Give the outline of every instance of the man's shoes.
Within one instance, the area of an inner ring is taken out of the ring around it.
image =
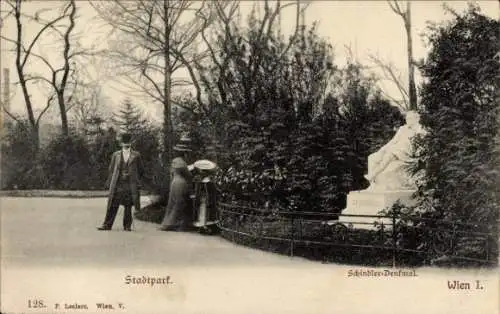
[[[102,226],[100,227],[98,227],[97,230],[102,231],[108,231],[112,229],[110,227]]]
[[[125,226],[124,231],[130,231],[128,232],[132,231],[131,228],[132,227],[126,227]]]

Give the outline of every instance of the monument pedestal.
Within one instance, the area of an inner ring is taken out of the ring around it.
[[[379,212],[385,208],[390,207],[399,200],[406,205],[412,205],[416,203],[412,196],[415,190],[398,190],[394,191],[372,190],[363,190],[361,191],[352,191],[347,196],[347,206],[342,212],[343,215],[379,215]],[[374,222],[384,223],[386,225],[390,228],[392,224],[392,219],[388,218],[366,217],[362,217],[340,216],[338,222],[340,222],[347,225],[351,223],[353,228],[364,229],[375,229]]]

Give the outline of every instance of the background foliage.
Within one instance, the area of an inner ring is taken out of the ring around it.
[[[114,121],[109,121],[107,129],[104,125],[106,121],[93,118],[87,121],[84,128],[79,128],[74,125],[70,130],[70,136],[59,135],[54,137],[45,145],[37,151],[32,144],[31,137],[24,124],[11,122],[7,124],[7,131],[2,142],[2,189],[40,189],[83,190],[103,190],[108,173],[109,164],[112,153],[120,148],[117,139],[120,131],[127,131],[132,133],[134,140],[133,147],[140,152],[144,159],[146,175],[153,183],[147,182],[147,188],[154,187],[157,170],[159,150],[158,143],[158,130],[145,121],[143,116],[133,104],[124,102],[123,108],[115,115]]]
[[[471,6],[468,12],[460,15],[455,13],[455,19],[448,24],[432,28],[427,36],[432,48],[426,61],[420,66],[427,82],[422,86],[422,115],[421,122],[428,132],[418,143],[420,150],[420,164],[425,171],[425,179],[420,189],[422,200],[421,207],[437,217],[458,222],[471,222],[484,223],[493,228],[498,218],[499,198],[499,148],[498,144],[499,118],[498,86],[499,80],[499,22],[480,14],[477,7]]]
[[[419,201],[417,207],[405,209],[409,212],[409,220],[425,218],[429,219],[419,224],[419,228],[441,228],[445,224],[450,231],[454,228],[466,229],[470,232],[483,233],[480,237],[487,240],[478,244],[478,237],[461,239],[455,238],[455,253],[471,257],[486,256],[498,256],[498,231],[500,184],[499,161],[499,112],[500,108],[498,95],[499,71],[499,22],[480,14],[478,7],[470,6],[467,12],[459,14],[453,11],[454,19],[446,24],[431,26],[426,35],[431,48],[429,55],[420,67],[426,81],[422,86],[421,97],[421,123],[427,129],[427,134],[415,139],[416,156],[418,160],[413,166],[413,171],[423,170],[425,174],[419,183],[418,192]],[[432,243],[432,233],[423,234],[421,230],[413,235],[412,247],[429,247]],[[448,260],[452,257],[450,252],[436,252],[432,257],[434,261]],[[406,236],[415,233],[415,229],[404,226],[403,230],[407,230]]]
[[[366,160],[368,155],[380,147],[394,135],[395,128],[403,123],[402,114],[378,93],[374,81],[362,73],[362,66],[352,60],[345,68],[335,67],[332,47],[317,35],[315,25],[308,29],[303,28],[297,40],[288,40],[273,33],[262,34],[257,16],[251,16],[247,29],[234,29],[231,37],[220,36],[218,49],[226,65],[222,69],[219,64],[202,68],[205,88],[215,94],[211,99],[213,108],[223,108],[214,114],[218,121],[223,113],[223,133],[216,134],[224,149],[219,155],[219,163],[226,172],[221,172],[218,179],[225,199],[241,203],[250,202],[257,206],[271,203],[275,207],[315,211],[339,211],[345,207],[346,195],[349,191],[365,187]],[[219,86],[214,92],[213,86]]]

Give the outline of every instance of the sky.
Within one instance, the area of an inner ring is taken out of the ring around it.
[[[401,17],[392,12],[386,1],[343,1],[312,1],[306,12],[305,21],[308,25],[318,21],[318,34],[334,46],[335,61],[339,66],[345,62],[347,55],[346,46],[350,46],[358,61],[368,65],[370,54],[376,54],[392,63],[406,77],[406,35]],[[439,22],[452,18],[443,8],[443,3],[460,12],[467,8],[467,1],[412,1],[412,26],[414,58],[418,60],[425,57],[428,50],[421,36],[425,29],[428,21]],[[79,18],[77,28],[79,39],[83,46],[105,47],[108,29],[96,19],[94,9],[85,1],[77,1]],[[101,60],[96,59],[87,67],[89,74],[99,81],[105,99],[110,108],[115,108],[130,94],[102,72],[105,67]],[[59,59],[60,47],[54,43],[53,37],[46,36],[36,51],[50,58],[57,63]],[[11,74],[10,81],[14,82],[18,80],[14,64],[14,55],[7,50],[11,47],[2,40],[1,45],[1,68],[9,67]],[[161,107],[139,97],[137,101],[143,109],[153,120],[161,120]],[[484,14],[497,19],[500,7],[497,0],[476,1]],[[11,89],[14,95],[11,101],[11,111],[25,115],[25,109],[20,90],[13,85]],[[291,32],[294,27],[294,8],[286,9],[281,18],[282,32],[286,34]],[[31,86],[31,92],[38,108],[45,103],[48,93],[47,89],[42,86]],[[59,1],[32,1],[27,8],[32,12],[45,8],[61,6]],[[17,33],[11,21],[4,21],[1,31],[2,35],[13,38]],[[396,88],[387,82],[380,86],[393,97],[400,98]],[[243,17],[249,13],[254,1],[243,1],[240,9]],[[33,37],[38,27],[34,24],[29,24],[25,36]],[[41,63],[33,62],[28,66],[35,71],[47,71]],[[57,117],[57,108],[52,108],[52,114]],[[2,0],[2,11],[5,5]]]

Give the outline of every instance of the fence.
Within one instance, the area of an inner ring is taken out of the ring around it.
[[[328,261],[344,262],[348,263],[404,265],[442,263],[485,265],[494,265],[498,264],[497,238],[493,233],[481,232],[481,225],[449,222],[441,220],[412,217],[396,212],[386,215],[345,215],[333,213],[301,212],[281,211],[277,212],[233,204],[219,203],[219,225],[223,236],[231,241],[281,253],[292,256],[297,255]],[[339,222],[339,217],[349,217],[350,223]],[[365,222],[368,218],[378,222]]]

